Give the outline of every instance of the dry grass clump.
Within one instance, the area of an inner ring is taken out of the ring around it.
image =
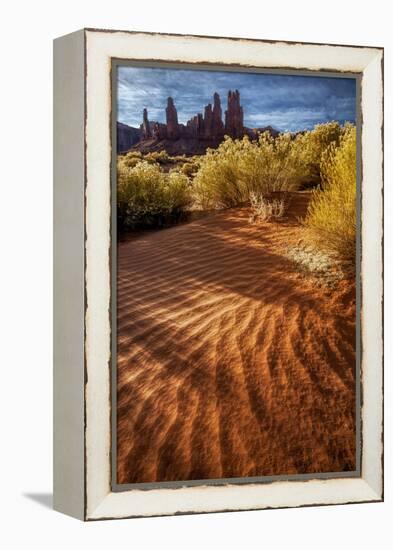
[[[354,262],[356,250],[356,129],[352,126],[347,126],[344,133],[341,137],[338,144],[332,143],[325,151],[322,156],[321,165],[322,187],[314,192],[313,197],[309,206],[307,215],[304,223],[308,231],[310,241],[319,247],[338,256],[343,260]]]
[[[287,205],[284,198],[268,199],[260,193],[250,192],[250,201],[252,213],[249,218],[249,223],[257,224],[274,219],[281,219],[284,215]]]

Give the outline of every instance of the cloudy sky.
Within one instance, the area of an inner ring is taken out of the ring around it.
[[[185,123],[198,112],[202,112],[205,105],[213,102],[213,95],[216,90],[220,95],[224,118],[228,89],[239,89],[244,113],[244,122],[246,127],[261,127],[270,125],[281,131],[295,131],[312,128],[315,124],[335,120],[342,123],[346,121],[355,122],[356,110],[356,79],[306,76],[297,76],[215,71],[132,67],[120,66],[118,70],[118,121],[138,128],[141,122],[143,108],[148,108],[149,120],[165,122],[165,110],[167,97],[172,95],[177,109],[179,122]]]

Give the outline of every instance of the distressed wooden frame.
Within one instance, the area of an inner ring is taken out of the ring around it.
[[[83,520],[149,516],[379,501],[383,500],[383,254],[383,48],[296,43],[84,29],[56,40],[54,48],[54,173],[55,187],[54,202],[55,224],[54,242],[55,272],[54,301],[54,508]],[[173,488],[161,487],[113,492],[111,488],[111,332],[110,311],[111,289],[111,184],[111,64],[113,59],[124,59],[213,64],[282,69],[361,73],[362,153],[362,254],[361,261],[362,295],[361,431],[362,467],[359,477],[296,481],[282,480],[261,484],[253,482],[237,485],[214,486],[203,484]]]

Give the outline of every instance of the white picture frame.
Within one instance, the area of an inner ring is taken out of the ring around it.
[[[54,206],[55,222],[54,245],[55,294],[54,367],[54,508],[82,520],[136,517],[381,501],[383,497],[383,215],[383,48],[279,42],[256,40],[85,29],[55,40],[54,49]],[[198,64],[204,63],[270,69],[345,72],[361,74],[361,281],[362,356],[361,361],[361,470],[358,477],[298,480],[275,480],[268,483],[249,483],[214,486],[201,483],[193,486],[137,488],[119,492],[112,490],[111,479],[111,167],[111,68],[113,59]]]

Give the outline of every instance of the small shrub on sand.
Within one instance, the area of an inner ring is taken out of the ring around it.
[[[190,188],[188,178],[183,174],[173,172],[166,174],[161,171],[158,165],[143,161],[131,168],[126,166],[120,161],[118,165],[118,186],[117,193],[118,215],[120,226],[132,228],[145,227],[158,227],[168,225],[179,220],[190,202]]]
[[[326,250],[334,253],[343,259],[354,261],[356,246],[356,131],[354,127],[348,125],[338,144],[332,143],[322,155],[321,164],[322,188],[314,191],[305,221],[305,225],[308,230],[309,236],[312,242]]]
[[[249,222],[256,224],[273,219],[278,219],[282,218],[286,209],[286,204],[284,198],[269,200],[261,194],[250,192],[250,201],[252,213],[249,218]]]

